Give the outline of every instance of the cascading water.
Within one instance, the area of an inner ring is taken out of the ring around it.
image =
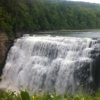
[[[98,53],[100,50],[99,40],[98,39],[86,38],[64,37],[58,36],[59,37],[45,36],[28,36],[17,39],[8,54],[6,64],[3,71],[2,80],[0,84],[1,88],[17,90],[20,86],[25,84],[30,87],[32,92],[36,91],[40,88],[44,91],[48,92],[51,91],[55,91],[56,93],[65,92],[69,89],[72,93],[78,85],[82,82],[83,82],[85,88],[90,88],[91,84],[93,85],[95,80],[94,77],[97,77],[93,74],[93,70],[96,70],[95,68],[93,69],[93,67],[95,60],[100,54]]]

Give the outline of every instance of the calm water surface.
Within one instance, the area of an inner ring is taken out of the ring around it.
[[[43,32],[42,35],[46,35],[55,36],[60,36],[73,37],[80,37],[87,38],[85,37],[92,38],[100,38],[100,31],[91,31],[89,32],[65,32],[51,33],[47,33],[43,34]],[[37,34],[40,35],[41,35],[41,34]]]

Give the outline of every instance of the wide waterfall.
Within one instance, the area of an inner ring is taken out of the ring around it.
[[[91,88],[96,88],[96,86],[99,86],[100,81],[98,77],[100,68],[99,69],[100,63],[100,40],[95,38],[96,39],[88,38],[83,38],[56,36],[24,36],[14,41],[16,42],[14,44],[11,48],[8,54],[5,66],[3,70],[2,80],[0,84],[0,88],[18,90],[22,84],[30,87],[32,92],[38,91],[40,88],[45,92],[55,91],[57,93],[65,92],[69,90],[72,92],[78,87],[78,85],[82,84],[85,89],[85,90],[89,90]]]

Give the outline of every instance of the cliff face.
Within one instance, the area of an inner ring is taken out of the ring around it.
[[[3,66],[4,68],[5,61],[7,54],[8,51],[12,44],[12,41],[9,40],[7,35],[5,34],[7,33],[1,32],[0,33],[0,75],[1,77]]]

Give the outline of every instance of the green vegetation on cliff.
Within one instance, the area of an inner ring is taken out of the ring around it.
[[[100,27],[100,6],[99,4],[95,4],[79,2],[73,2],[61,0],[1,0],[0,3],[0,30],[2,31],[6,31],[10,37],[10,35],[15,35],[16,32],[23,31],[32,31],[45,30],[49,30],[68,29],[94,29],[92,28],[99,29]],[[62,2],[57,2],[57,1],[61,1]]]

